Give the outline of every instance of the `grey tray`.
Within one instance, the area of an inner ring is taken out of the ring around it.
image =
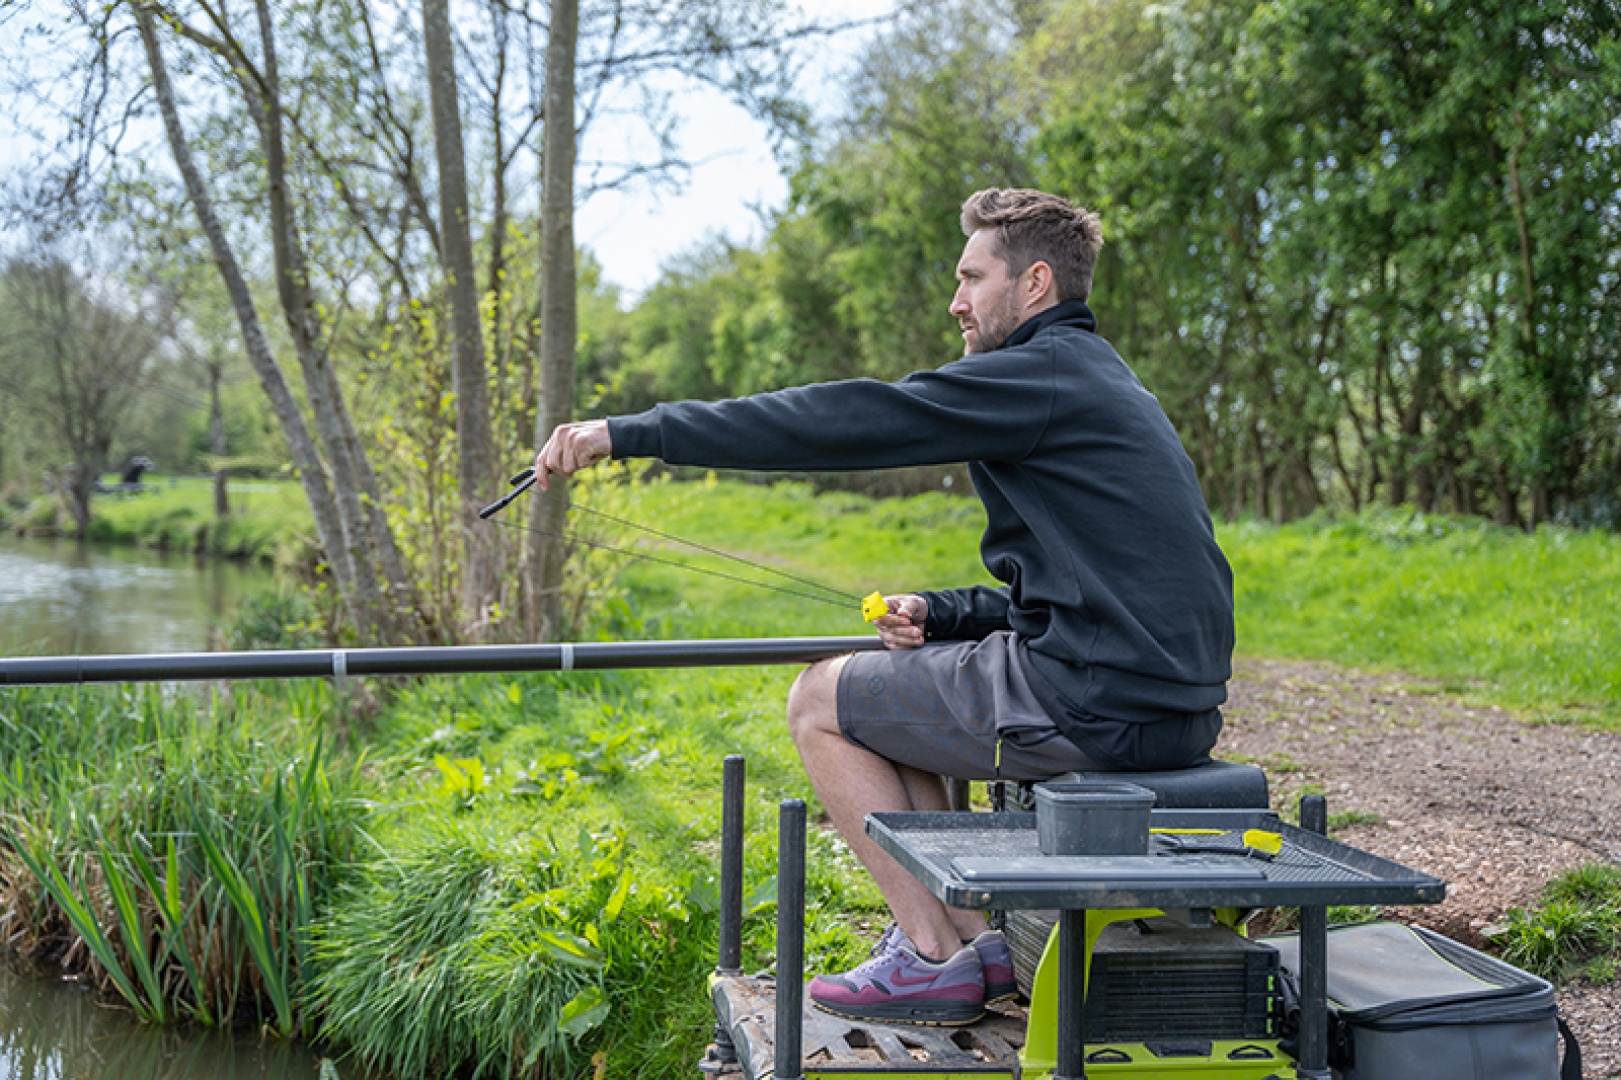
[[[876,813],[867,818],[867,833],[949,906],[974,910],[1259,907],[1439,903],[1446,889],[1440,879],[1285,823],[1269,810],[1154,810],[1152,828],[1227,829],[1232,837],[1198,837],[1198,841],[1231,847],[1233,854],[1155,854],[1145,857],[1046,857],[1037,845],[1034,813]],[[1283,851],[1269,861],[1246,856],[1237,837],[1248,828],[1272,831],[1284,837]],[[1163,874],[1151,870],[1156,863],[1164,866]]]

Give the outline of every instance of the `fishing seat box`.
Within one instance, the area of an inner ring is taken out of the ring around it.
[[[1203,763],[1180,769],[1139,772],[1073,772],[1054,777],[1053,782],[1125,781],[1155,792],[1155,807],[1163,809],[1268,809],[1269,793],[1266,775],[1258,766],[1207,758]],[[1016,977],[1022,993],[1028,998],[1037,966],[1058,915],[1052,911],[1028,910],[1007,913],[1006,932],[1014,958]],[[1011,799],[1018,809],[1034,809],[1029,784],[1021,784]]]
[[[1328,934],[1327,992],[1331,1009],[1330,1062],[1340,1080],[1581,1080],[1579,1051],[1568,1034],[1564,1068],[1560,1059],[1560,1029],[1553,986],[1538,977],[1423,928],[1387,921],[1332,927]],[[1298,979],[1299,935],[1289,934],[1261,939],[1278,950],[1284,981]]]

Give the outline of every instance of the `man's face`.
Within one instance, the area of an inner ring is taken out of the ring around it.
[[[969,236],[955,273],[959,283],[949,310],[957,319],[962,331],[965,355],[992,351],[999,348],[1024,319],[1024,307],[1019,289],[1022,275],[1010,275],[1006,264],[995,251],[997,238],[993,230],[981,229]]]

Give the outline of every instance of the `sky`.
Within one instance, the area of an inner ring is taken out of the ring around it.
[[[609,193],[598,196],[576,211],[576,241],[590,249],[602,265],[605,279],[620,286],[630,301],[655,283],[662,265],[714,235],[745,243],[761,238],[760,212],[781,209],[788,195],[787,180],[772,157],[766,127],[716,90],[703,90],[684,95],[679,103],[686,118],[680,144],[687,159],[700,162],[680,192],[638,190],[625,194]],[[820,115],[839,107],[840,73],[872,30],[862,29],[809,45],[800,90]],[[893,0],[798,0],[797,6],[810,18],[826,22],[863,19],[888,13],[894,6]]]

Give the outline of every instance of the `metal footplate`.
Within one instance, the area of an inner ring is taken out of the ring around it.
[[[1019,1054],[1025,1038],[1025,1011],[1012,1006],[990,1011],[978,1023],[959,1027],[933,1027],[871,1023],[835,1016],[815,1008],[807,1000],[802,1011],[802,1056],[804,1077],[880,1074],[890,1078],[902,1073],[937,1079],[944,1076],[1020,1077]],[[776,1015],[776,983],[768,977],[713,975],[709,983],[718,1023],[730,1033],[736,1060],[731,1071],[720,1073],[748,1080],[765,1080],[774,1074]]]

